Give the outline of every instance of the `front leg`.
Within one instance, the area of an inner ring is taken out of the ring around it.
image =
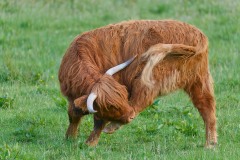
[[[78,127],[81,120],[84,115],[88,114],[89,113],[85,113],[80,109],[76,108],[73,103],[74,102],[69,101],[68,113],[69,119],[69,123],[70,121],[66,134],[66,139],[71,138],[75,139],[77,137]]]
[[[92,146],[96,146],[98,143],[100,136],[101,133],[107,122],[99,118],[95,115],[94,116],[94,129],[91,133],[86,142],[87,145]]]

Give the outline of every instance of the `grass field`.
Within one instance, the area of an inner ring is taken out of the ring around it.
[[[72,159],[194,159],[239,159],[240,155],[240,51],[240,1],[234,0],[171,0],[167,1],[147,0],[78,0],[72,0],[68,1],[62,0],[0,0],[0,159]],[[57,74],[61,59],[68,46],[75,36],[83,32],[108,24],[131,19],[176,19],[193,24],[199,28],[209,37],[210,45],[210,62],[211,70],[215,83],[215,91],[217,103],[217,109],[219,144],[215,150],[204,149],[205,133],[202,119],[185,94],[180,91],[159,99],[150,107],[139,115],[131,124],[127,125],[112,135],[102,134],[97,147],[88,147],[84,143],[93,127],[92,116],[85,117],[81,125],[79,137],[76,141],[67,141],[63,138],[68,125],[66,101],[60,94]]]

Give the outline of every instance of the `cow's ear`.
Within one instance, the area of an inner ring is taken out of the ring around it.
[[[87,95],[84,95],[74,100],[74,104],[76,108],[78,108],[85,112],[86,111],[88,111],[87,108],[86,102],[88,97]]]

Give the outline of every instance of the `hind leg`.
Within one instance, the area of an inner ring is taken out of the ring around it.
[[[74,104],[71,102],[69,102],[68,113],[69,119],[69,123],[70,121],[66,134],[66,138],[75,138],[77,137],[78,127],[82,117],[85,115],[82,111],[81,109],[75,108]]]
[[[189,95],[194,105],[198,110],[204,121],[206,130],[206,140],[205,147],[209,148],[214,147],[217,143],[216,121],[216,107],[213,90],[213,85],[211,79],[212,78],[208,76],[208,77],[201,81],[199,80],[192,85],[185,89],[185,90]]]

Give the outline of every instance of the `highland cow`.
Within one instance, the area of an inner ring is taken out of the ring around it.
[[[200,30],[193,26],[182,22],[171,20],[138,20],[136,21],[130,21],[113,24],[90,31],[76,37],[66,52],[62,60],[59,72],[60,87],[63,95],[67,97],[69,103],[68,112],[70,124],[66,133],[66,137],[76,137],[79,123],[83,116],[90,113],[94,113],[94,128],[86,143],[89,145],[97,145],[102,130],[110,133],[116,130],[120,125],[128,123],[137,115],[153,102],[156,97],[167,94],[178,89],[183,89],[189,96],[201,115],[205,124],[206,132],[206,147],[210,147],[217,143],[215,104],[213,88],[213,82],[209,71],[208,58],[208,42],[207,38]]]

